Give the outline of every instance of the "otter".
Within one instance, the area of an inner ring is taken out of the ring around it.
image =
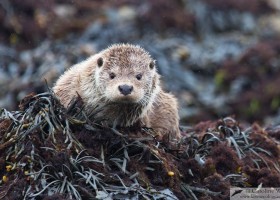
[[[142,47],[130,44],[115,44],[100,52],[90,57],[86,60],[71,67],[58,79],[53,88],[54,93],[58,96],[63,106],[66,107],[70,104],[71,100],[79,95],[84,102],[86,114],[90,114],[96,111],[96,107],[102,108],[94,114],[93,119],[106,121],[107,124],[114,127],[130,127],[138,123],[146,127],[152,128],[157,135],[163,136],[168,134],[169,138],[180,138],[178,108],[176,99],[172,94],[164,92],[160,85],[160,76],[157,72],[154,59]]]

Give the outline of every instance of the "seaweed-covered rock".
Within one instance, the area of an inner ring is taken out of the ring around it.
[[[240,125],[237,121],[230,117],[213,122],[201,123],[182,132],[182,138],[176,142],[170,141],[166,138],[159,139],[153,136],[153,131],[147,127],[111,128],[89,121],[82,108],[82,102],[80,98],[75,99],[68,108],[62,107],[58,99],[51,93],[31,94],[24,99],[20,106],[21,110],[12,112],[2,109],[0,115],[0,169],[0,175],[2,179],[0,183],[0,199],[87,199],[91,198],[100,199],[147,198],[156,199],[160,198],[173,199],[228,199],[230,186],[243,187],[263,185],[269,187],[278,186],[280,182],[279,161],[279,152],[278,145],[268,133],[256,124],[252,126]]]

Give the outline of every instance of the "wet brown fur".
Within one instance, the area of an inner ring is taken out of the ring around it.
[[[154,65],[154,61],[146,51],[138,46],[127,44],[118,44],[110,47],[90,57],[86,60],[73,66],[60,77],[56,83],[53,89],[56,94],[60,99],[62,104],[67,107],[72,99],[79,94],[85,103],[85,110],[89,115],[96,110],[96,105],[101,110],[94,115],[95,120],[102,120],[112,126],[120,126],[127,127],[132,126],[137,123],[141,123],[144,126],[152,128],[158,135],[162,136],[167,134],[173,138],[180,138],[177,102],[174,96],[163,91],[160,86],[159,76],[155,68],[150,65]],[[133,90],[131,94],[125,96],[120,93],[117,86],[125,84],[133,86]],[[144,76],[140,81],[135,78],[139,73]],[[102,58],[102,66],[98,66],[98,59]],[[112,79],[110,77],[113,72],[116,77]]]

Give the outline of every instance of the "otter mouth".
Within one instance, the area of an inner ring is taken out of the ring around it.
[[[134,104],[138,104],[138,102],[136,102],[130,99],[120,99],[118,100],[113,100],[110,102],[117,104],[129,104],[133,105]]]
[[[129,96],[119,96],[121,97],[111,99],[109,100],[111,103],[120,104],[131,104],[131,105],[135,104],[139,104],[139,101],[141,100],[137,100]]]

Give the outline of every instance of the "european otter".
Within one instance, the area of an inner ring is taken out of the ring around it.
[[[53,88],[55,94],[59,97],[62,104],[67,107],[73,97],[77,96],[77,92],[81,97],[85,104],[85,109],[88,114],[92,113],[97,105],[103,109],[94,116],[95,119],[104,119],[109,125],[114,126],[128,127],[140,122],[144,126],[152,128],[156,133],[162,136],[167,134],[171,137],[180,138],[177,102],[174,96],[163,91],[160,85],[159,76],[156,70],[155,62],[147,52],[141,47],[129,44],[116,44],[90,57],[86,60],[73,66],[60,77]]]

